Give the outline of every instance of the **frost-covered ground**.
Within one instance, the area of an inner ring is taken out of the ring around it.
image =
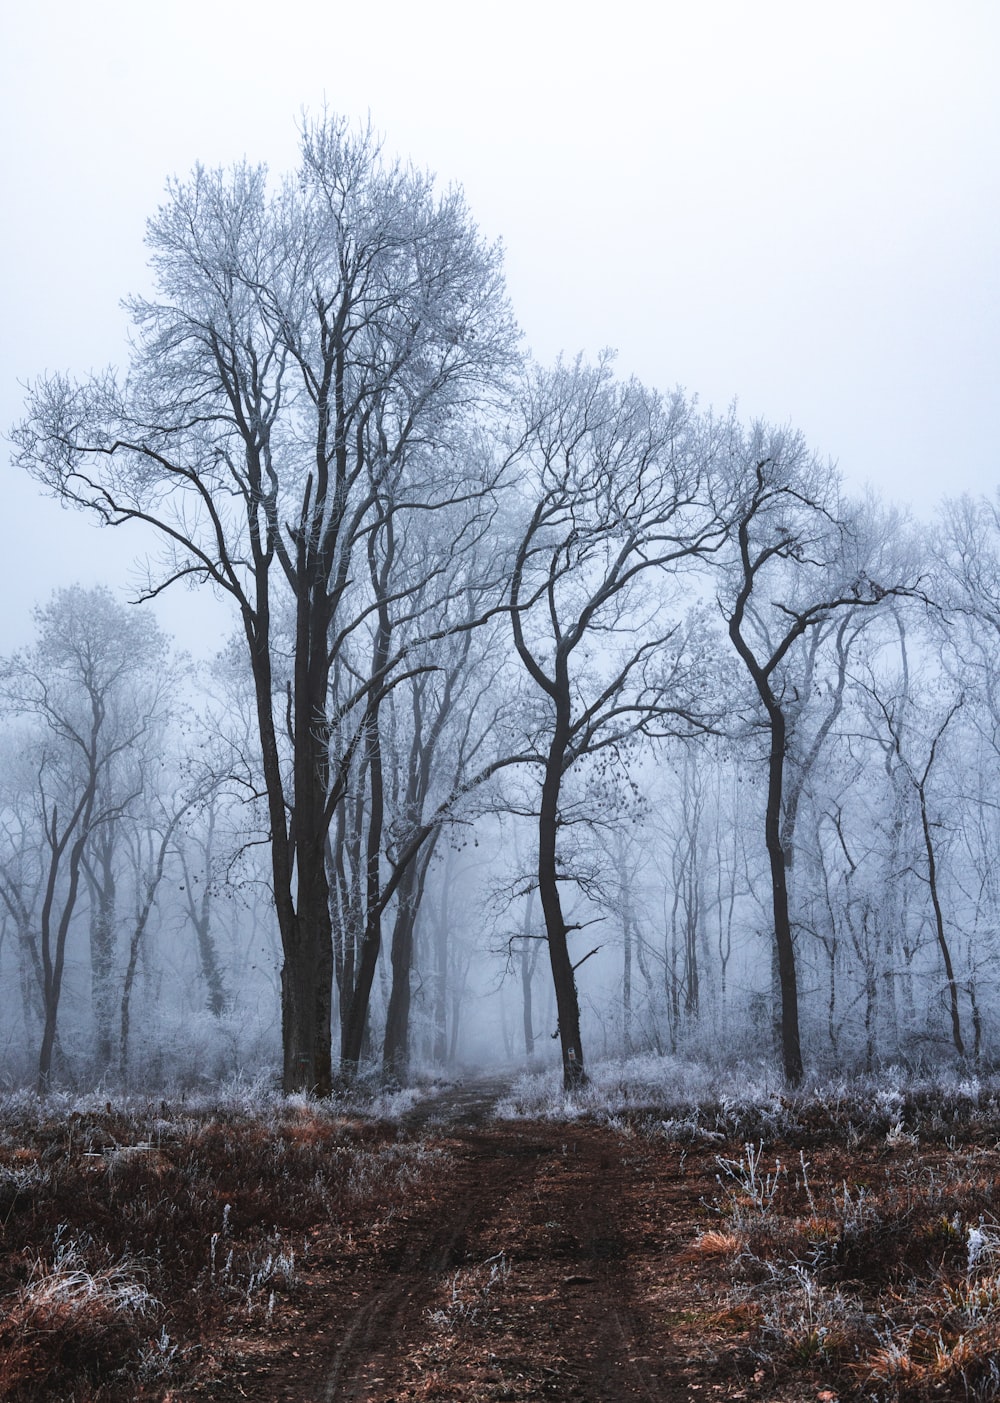
[[[591,1063],[586,1086],[568,1094],[563,1089],[560,1068],[515,1076],[509,1094],[498,1101],[493,1114],[504,1119],[570,1120],[588,1116],[606,1122],[656,1119],[661,1130],[672,1138],[750,1137],[767,1139],[803,1131],[821,1119],[832,1128],[841,1127],[848,1138],[861,1131],[900,1136],[925,1130],[945,1134],[951,1121],[1000,1121],[1000,1073],[977,1075],[945,1067],[933,1074],[916,1075],[903,1068],[888,1066],[876,1074],[815,1079],[790,1092],[774,1067],[749,1064],[720,1068],[681,1059],[648,1055]]]
[[[516,1261],[520,1285],[505,1308],[535,1309],[526,1283],[538,1272],[537,1300],[549,1302],[567,1270],[567,1243],[586,1260],[593,1184],[612,1174],[633,1269],[642,1277],[648,1336],[670,1342],[698,1303],[683,1350],[699,1387],[736,1368],[754,1402],[823,1396],[928,1403],[937,1398],[1000,1399],[1000,1076],[949,1071],[920,1076],[889,1067],[874,1076],[817,1080],[789,1094],[769,1066],[710,1067],[707,1063],[645,1056],[592,1064],[588,1086],[567,1097],[557,1070],[424,1079],[404,1090],[385,1089],[374,1077],[325,1102],[282,1096],[269,1075],[176,1095],[12,1092],[0,1097],[0,1399],[87,1398],[102,1403],[145,1397],[161,1403],[195,1379],[225,1389],[236,1370],[245,1390],[276,1361],[313,1373],[296,1396],[313,1397],[316,1372],[329,1367],[330,1324],[400,1288],[399,1262],[428,1259],[413,1311],[455,1333],[457,1275],[441,1269],[441,1222],[484,1223],[481,1265],[515,1261],[513,1243],[534,1242]],[[482,1312],[463,1316],[470,1370],[487,1348]],[[473,1263],[462,1279],[481,1294],[501,1287]],[[536,1316],[523,1316],[519,1349],[537,1347]],[[243,1396],[267,1403],[277,1395],[263,1382]],[[393,1316],[379,1348],[397,1349]],[[580,1220],[572,1243],[559,1224]],[[508,1215],[516,1187],[521,1218]]]
[[[43,1099],[27,1088],[0,1094],[0,1127],[38,1119],[80,1116],[106,1111],[140,1115],[148,1126],[151,1109],[159,1106],[161,1129],[217,1111],[221,1118],[281,1116],[308,1108],[313,1115],[395,1122],[432,1110],[436,1101],[481,1087],[497,1120],[571,1121],[588,1118],[607,1123],[654,1119],[662,1131],[678,1139],[738,1135],[771,1138],[813,1127],[819,1117],[832,1126],[899,1135],[915,1132],[930,1118],[933,1132],[945,1130],[952,1119],[1000,1122],[1000,1072],[976,1073],[951,1067],[917,1075],[902,1067],[887,1066],[875,1074],[816,1078],[791,1091],[784,1086],[776,1068],[763,1063],[720,1066],[676,1057],[647,1054],[591,1062],[586,1086],[567,1094],[558,1066],[534,1072],[512,1069],[471,1070],[450,1076],[419,1072],[409,1087],[385,1086],[374,1075],[322,1102],[277,1091],[273,1073],[236,1078],[173,1096],[101,1089],[83,1092],[55,1090]]]

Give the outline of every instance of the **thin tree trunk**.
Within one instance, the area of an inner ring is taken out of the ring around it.
[[[787,887],[787,864],[780,833],[782,796],[786,738],[784,717],[779,707],[774,706],[770,712],[771,734],[765,824],[765,838],[771,874],[774,931],[780,999],[780,1030],[784,1075],[789,1084],[795,1087],[802,1080],[803,1070],[799,1028],[797,975]]]
[[[83,865],[91,901],[90,928],[91,981],[92,1002],[95,1025],[95,1061],[98,1075],[111,1064],[113,1049],[114,993],[113,980],[116,928],[116,884],[113,864],[114,848],[113,826],[109,824],[97,831],[92,862],[84,853]]]
[[[409,1045],[411,998],[411,973],[413,966],[414,932],[421,904],[426,877],[440,830],[436,830],[424,849],[409,865],[397,890],[397,908],[391,945],[392,985],[387,1008],[383,1055],[383,1069],[386,1076],[405,1081],[409,1073],[410,1051]]]
[[[570,1090],[584,1083],[586,1078],[580,1035],[579,1003],[574,970],[569,953],[567,937],[568,931],[562,909],[558,883],[557,860],[558,808],[561,781],[562,760],[566,746],[567,716],[558,719],[546,767],[539,810],[538,888],[545,922],[556,1002],[565,1088]],[[568,714],[568,700],[565,709]]]
[[[953,1044],[960,1058],[964,1058],[966,1054],[961,1029],[958,986],[955,976],[940,900],[935,849],[926,800],[926,782],[934,756],[934,746],[932,746],[931,756],[921,782],[918,786],[922,827],[928,871],[928,882],[934,916],[936,940],[940,951],[947,981]]]

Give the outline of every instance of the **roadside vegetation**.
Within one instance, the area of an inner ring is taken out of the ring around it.
[[[661,1058],[597,1065],[588,1087],[567,1098],[558,1071],[517,1079],[477,1135],[490,1138],[486,1172],[496,1177],[499,1153],[514,1162],[530,1138],[549,1146],[522,1205],[512,1188],[508,1211],[479,1226],[478,1246],[434,1248],[419,1308],[426,1338],[399,1338],[396,1364],[432,1398],[544,1397],[553,1364],[531,1370],[532,1353],[548,1348],[533,1323],[545,1307],[544,1272],[554,1270],[561,1286],[593,1280],[585,1248],[559,1232],[588,1154],[604,1165],[641,1165],[641,1199],[625,1210],[643,1220],[633,1254],[625,1223],[619,1255],[632,1261],[631,1310],[646,1334],[678,1350],[678,1383],[730,1379],[732,1397],[906,1400],[1000,1398],[1000,1077],[904,1079],[890,1074],[781,1092],[748,1067],[711,1081],[706,1069]],[[269,1371],[314,1356],[314,1385],[349,1333],[348,1321],[417,1250],[421,1221],[432,1236],[448,1227],[459,1130],[433,1114],[449,1090],[427,1085],[422,1091],[315,1102],[240,1087],[203,1100],[8,1095],[0,1103],[0,1399],[101,1403],[122,1399],[267,1397]],[[521,1375],[500,1369],[495,1393],[463,1382],[482,1358],[509,1357],[515,1339]],[[572,1340],[566,1339],[563,1364],[572,1368]]]
[[[9,1096],[0,1103],[0,1399],[94,1400],[159,1397],[174,1379],[237,1378],[244,1366],[226,1345],[228,1336],[248,1330],[262,1337],[290,1328],[303,1281],[318,1265],[315,1234],[322,1225],[322,1252],[354,1256],[366,1251],[409,1196],[414,1181],[430,1172],[442,1174],[441,1154],[419,1142],[398,1143],[383,1122],[304,1102],[255,1094],[190,1101]]]

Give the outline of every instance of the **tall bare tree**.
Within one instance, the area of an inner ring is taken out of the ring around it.
[[[371,740],[373,715],[406,662],[388,646],[355,681],[346,708],[359,717],[342,750],[331,755],[330,673],[346,639],[380,606],[364,588],[359,552],[375,541],[380,550],[402,516],[484,492],[481,463],[464,463],[455,444],[463,418],[511,361],[516,340],[503,289],[499,251],[480,240],[458,191],[437,195],[429,178],[382,157],[377,139],[335,118],[305,125],[299,174],[270,189],[264,169],[245,165],[228,172],[196,169],[188,181],[173,181],[147,235],[159,296],[130,302],[137,342],[128,379],[104,375],[79,384],[58,375],[35,385],[18,439],[22,464],[64,498],[88,507],[109,525],[135,521],[153,526],[169,549],[149,580],[150,595],[181,579],[212,586],[236,603],[252,677],[271,850],[274,899],[282,944],[284,1088],[328,1093],[332,1083],[331,1040],[332,945],[326,841],[353,753]]]
[[[743,484],[719,601],[734,647],[751,680],[761,708],[767,748],[767,790],[764,817],[765,844],[770,868],[774,945],[779,990],[781,1054],[786,1079],[794,1086],[803,1075],[798,1003],[798,982],[787,873],[797,791],[792,787],[793,809],[788,810],[787,762],[795,724],[805,699],[797,683],[807,687],[815,667],[815,652],[806,647],[804,675],[797,677],[793,664],[800,641],[823,631],[843,643],[844,635],[831,626],[843,616],[879,606],[890,596],[912,593],[917,584],[912,566],[888,547],[892,532],[876,520],[873,508],[853,509],[843,500],[834,470],[809,453],[800,435],[755,424],[749,433],[734,430],[732,462]]]
[[[677,617],[670,573],[721,544],[725,525],[716,505],[702,426],[680,393],[664,401],[634,382],[616,383],[607,358],[593,369],[579,363],[537,376],[529,414],[533,429],[522,485],[525,518],[517,544],[509,601],[515,651],[536,690],[535,728],[540,786],[537,809],[537,879],[556,997],[565,1084],[570,1088],[585,1078],[575,971],[561,889],[574,878],[561,857],[560,844],[569,819],[563,790],[568,774],[585,760],[627,745],[634,737],[673,734],[698,728],[700,701],[690,687],[695,646]]]

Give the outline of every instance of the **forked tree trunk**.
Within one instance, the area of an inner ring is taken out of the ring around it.
[[[84,792],[63,834],[58,833],[58,810],[54,807],[46,825],[49,850],[48,872],[41,916],[41,946],[43,973],[44,1024],[39,1055],[38,1092],[46,1095],[51,1089],[52,1062],[56,1039],[58,1014],[64,969],[67,937],[79,890],[83,851],[92,821],[97,783],[97,769],[93,758],[96,752],[96,739],[100,726],[98,721],[93,732],[94,740],[88,753],[90,772]],[[56,893],[67,848],[69,852],[67,882],[58,919],[55,919]],[[74,832],[78,835],[70,845],[69,839]]]

